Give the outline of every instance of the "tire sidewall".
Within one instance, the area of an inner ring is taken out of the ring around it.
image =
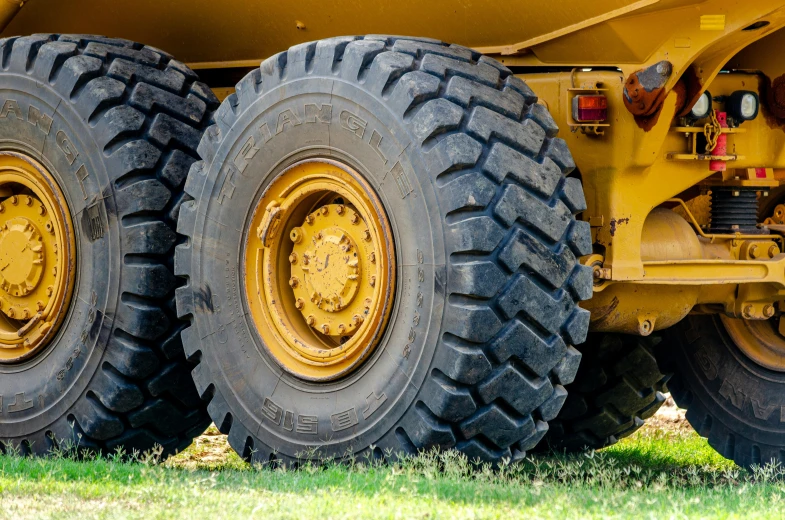
[[[684,344],[675,349],[676,362],[687,369],[679,370],[687,386],[713,416],[727,426],[730,430],[755,442],[775,446],[783,446],[785,437],[785,373],[779,373],[765,368],[755,363],[741,352],[726,331],[720,319],[715,317],[699,316],[687,318],[681,325]]]
[[[412,141],[403,121],[381,102],[358,85],[333,78],[309,77],[284,83],[261,95],[238,116],[206,170],[206,177],[193,235],[197,280],[191,280],[198,294],[211,296],[195,305],[195,322],[203,347],[203,363],[222,373],[211,375],[234,417],[270,449],[294,457],[316,444],[327,454],[340,456],[372,445],[391,430],[416,398],[434,354],[444,307],[444,232],[432,180],[428,177],[419,144]],[[267,352],[251,318],[245,296],[242,265],[244,239],[254,208],[276,173],[295,162],[312,157],[323,157],[348,163],[366,179],[382,201],[393,232],[397,267],[394,303],[387,329],[371,357],[349,376],[331,383],[311,384],[285,373]],[[231,164],[251,135],[260,149],[241,173]],[[332,106],[329,122],[306,120],[305,105]],[[397,180],[388,172],[399,161],[406,178]],[[382,137],[377,150],[369,144],[373,136]],[[317,421],[316,434],[309,425]]]
[[[70,103],[49,87],[27,76],[10,73],[1,73],[3,87],[0,91],[0,107],[12,101],[18,105],[21,118],[16,118],[16,111],[9,111],[0,121],[0,150],[20,152],[37,160],[53,175],[64,195],[71,215],[76,246],[75,281],[69,310],[57,334],[48,346],[30,360],[14,365],[0,365],[0,422],[5,438],[22,437],[44,429],[63,416],[85,392],[99,364],[113,324],[119,297],[119,255],[113,252],[120,251],[118,222],[114,215],[114,194],[98,143],[92,137],[93,129],[83,120]],[[31,105],[53,120],[48,132],[28,120]],[[87,208],[98,208],[103,230],[101,237],[91,234]],[[70,159],[64,148],[71,150]]]

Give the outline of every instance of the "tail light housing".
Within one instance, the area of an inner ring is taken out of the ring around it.
[[[607,120],[607,99],[605,95],[576,95],[572,101],[572,114],[574,121],[579,123],[588,122],[603,122]]]

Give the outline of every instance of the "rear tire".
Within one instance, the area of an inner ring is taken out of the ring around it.
[[[588,224],[573,217],[586,208],[580,181],[565,177],[575,166],[553,120],[528,87],[503,66],[468,49],[434,41],[387,37],[333,39],[299,45],[270,58],[244,78],[216,112],[216,126],[207,131],[199,149],[204,161],[193,166],[185,190],[196,199],[183,205],[179,230],[192,239],[176,251],[177,273],[188,277],[188,286],[178,290],[177,310],[193,324],[182,333],[188,354],[199,363],[193,374],[214,421],[240,455],[258,462],[290,462],[316,445],[320,456],[344,457],[362,453],[380,457],[432,448],[457,448],[473,459],[497,461],[504,457],[519,457],[539,442],[567,396],[563,385],[573,380],[580,355],[569,344],[584,341],[590,314],[575,303],[592,295],[592,270],[579,264],[576,257],[592,252]],[[242,276],[242,251],[250,212],[277,172],[298,160],[324,156],[343,161],[362,173],[382,201],[392,225],[398,266],[395,304],[382,342],[358,370],[337,381],[315,384],[294,377],[273,360],[250,317]]]
[[[654,415],[666,399],[662,392],[667,392],[666,384],[668,377],[661,372],[654,356],[660,338],[607,333],[590,333],[586,342],[575,347],[582,353],[582,359],[575,381],[567,386],[568,398],[558,417],[554,420],[546,438],[547,446],[559,450],[575,451],[604,448],[633,433],[643,426],[645,420]]]
[[[655,351],[663,371],[673,373],[668,386],[677,405],[686,409],[686,418],[695,430],[720,454],[745,468],[768,463],[785,462],[785,373],[765,368],[751,360],[733,341],[719,316],[694,315],[665,331],[664,348]]]
[[[37,35],[0,40],[0,107],[0,149],[28,155],[46,167],[57,180],[72,215],[76,254],[74,296],[59,333],[40,354],[17,364],[0,364],[0,440],[23,452],[42,456],[53,448],[78,447],[109,453],[122,446],[128,452],[162,446],[164,456],[184,448],[210,423],[190,376],[192,364],[185,359],[179,332],[183,326],[174,313],[174,292],[178,282],[172,272],[176,220],[182,199],[182,188],[188,169],[197,158],[196,147],[218,101],[192,71],[163,52],[130,41],[79,35]]]

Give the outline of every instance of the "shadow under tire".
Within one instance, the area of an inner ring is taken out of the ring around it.
[[[521,457],[541,439],[567,396],[563,386],[573,380],[580,356],[570,344],[584,341],[589,315],[575,303],[592,295],[592,272],[576,259],[592,251],[588,224],[574,219],[586,207],[580,180],[566,176],[575,166],[555,123],[533,92],[505,67],[469,49],[432,40],[371,36],[338,38],[302,44],[270,58],[245,77],[215,113],[216,125],[206,132],[199,149],[204,161],[193,165],[185,189],[195,200],[183,204],[178,229],[191,240],[176,249],[176,274],[188,277],[188,284],[177,292],[177,311],[192,322],[182,334],[187,354],[199,363],[192,374],[213,419],[240,456],[261,463],[292,463],[315,446],[320,457],[368,456],[380,458],[432,448],[458,448],[470,458],[495,462],[504,457]],[[391,225],[397,269],[394,305],[382,340],[368,359],[353,372],[337,380],[315,383],[294,376],[273,359],[248,311],[248,297],[242,280],[250,268],[242,262],[251,213],[279,171],[316,157],[337,160],[360,172],[381,200]]]
[[[54,448],[78,448],[110,453],[122,446],[127,453],[162,446],[164,456],[183,449],[210,424],[205,405],[195,389],[180,338],[183,323],[175,316],[174,297],[178,281],[173,274],[174,247],[181,239],[175,231],[187,171],[197,159],[196,147],[218,101],[187,67],[160,50],[125,40],[83,35],[38,35],[0,39],[0,151],[27,155],[45,167],[58,182],[71,215],[75,245],[73,298],[56,337],[36,356],[16,364],[0,364],[0,441],[27,454],[44,455]]]
[[[583,356],[574,382],[566,387],[568,394],[567,399],[557,418],[553,421],[544,443],[540,446],[570,452],[607,447],[630,435],[644,425],[645,420],[654,415],[666,399],[662,392],[668,392],[666,385],[668,377],[660,371],[653,352],[659,347],[660,338],[608,333],[589,333],[586,343],[575,346]]]
[[[665,332],[663,348],[655,352],[662,370],[672,374],[668,387],[677,405],[686,410],[686,418],[699,435],[705,438],[718,453],[745,468],[768,463],[785,461],[785,374],[759,365],[742,352],[728,333],[720,317],[714,316],[698,315],[688,317]]]

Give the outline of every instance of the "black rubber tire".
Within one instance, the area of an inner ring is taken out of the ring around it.
[[[183,196],[182,189],[189,167],[198,158],[196,148],[218,102],[190,69],[161,51],[125,40],[79,35],[36,35],[0,40],[0,105],[15,101],[19,109],[8,112],[0,125],[0,149],[25,152],[44,164],[57,179],[73,214],[77,248],[76,286],[68,316],[48,350],[26,363],[0,366],[0,439],[25,453],[43,455],[56,445],[111,452],[121,445],[128,452],[162,446],[164,456],[184,448],[210,424],[207,413],[189,375],[193,365],[185,359],[179,333],[184,324],[175,316],[174,293],[179,280],[172,275],[176,222]],[[46,118],[28,122],[30,106],[37,107]]]
[[[586,342],[575,347],[583,354],[575,381],[566,387],[568,392],[567,400],[557,418],[553,422],[542,446],[557,450],[575,451],[604,448],[631,434],[644,425],[644,421],[655,413],[666,400],[662,392],[668,392],[666,385],[668,377],[660,371],[653,353],[661,338],[607,333],[589,333]]]
[[[785,373],[767,369],[749,359],[736,345],[717,316],[693,315],[665,331],[665,342],[655,352],[662,370],[673,374],[667,385],[677,405],[685,409],[688,422],[718,453],[745,468],[770,462],[785,463]]]
[[[580,356],[569,344],[584,341],[590,314],[575,303],[592,295],[592,272],[575,258],[592,251],[588,224],[573,217],[586,208],[580,180],[565,177],[575,166],[551,116],[530,90],[505,67],[469,49],[434,41],[378,36],[338,38],[303,44],[270,58],[244,78],[216,112],[216,126],[206,132],[199,149],[204,161],[193,166],[185,189],[196,201],[184,203],[178,229],[192,240],[176,249],[176,273],[189,277],[189,285],[178,290],[177,309],[193,323],[182,333],[187,354],[199,362],[193,376],[213,419],[240,455],[258,462],[292,462],[310,447],[319,446],[319,456],[343,457],[365,453],[379,457],[435,447],[460,449],[471,458],[497,462],[501,457],[521,456],[541,439],[566,397],[563,385],[572,381]],[[311,155],[299,152],[306,142],[312,155],[340,158],[365,175],[382,200],[393,227],[399,270],[396,302],[382,343],[359,371],[337,382],[311,386],[282,371],[268,355],[245,307],[245,290],[238,274],[244,234],[252,207],[277,168]],[[263,150],[242,163],[244,173],[232,172],[230,162],[250,140]],[[330,104],[330,115],[319,121],[304,116],[304,104]],[[318,426],[302,434],[293,425],[304,416]],[[386,146],[381,154],[368,144],[376,134]],[[397,179],[381,182],[395,164],[402,166]],[[354,118],[355,126],[341,128],[341,114]],[[351,429],[336,428],[336,417],[346,417]]]

